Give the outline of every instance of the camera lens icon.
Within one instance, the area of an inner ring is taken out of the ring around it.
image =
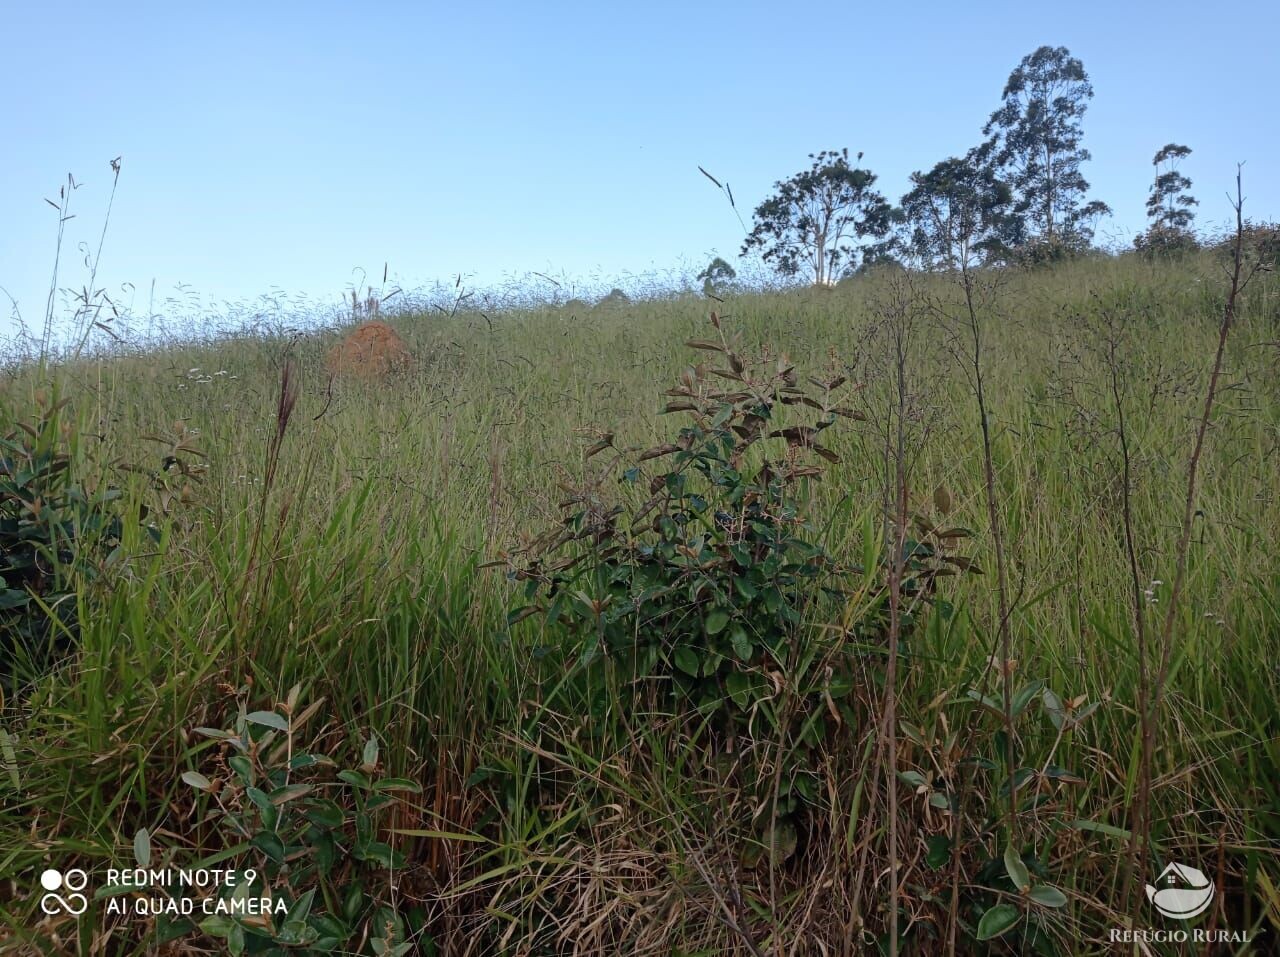
[[[40,903],[41,909],[45,914],[50,916],[62,913],[78,916],[84,913],[88,907],[88,901],[85,895],[78,893],[88,885],[88,877],[85,871],[78,869],[73,869],[63,872],[50,868],[40,874],[40,885],[47,892],[42,897]],[[65,896],[58,891],[67,891]]]

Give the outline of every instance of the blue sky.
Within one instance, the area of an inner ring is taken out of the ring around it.
[[[1226,8],[1202,3],[960,4],[632,4],[28,3],[0,0],[0,281],[31,323],[41,320],[53,259],[57,217],[44,202],[72,172],[80,182],[67,235],[64,284],[85,281],[76,243],[97,240],[110,187],[110,159],[124,157],[98,282],[128,302],[124,283],[134,283],[142,310],[153,278],[161,295],[184,282],[209,300],[249,298],[273,288],[336,300],[361,267],[380,280],[383,263],[410,287],[463,272],[479,285],[532,269],[576,276],[640,273],[737,253],[743,232],[723,198],[696,170],[699,164],[729,182],[745,217],[775,182],[807,165],[806,154],[830,147],[862,151],[889,199],[901,196],[910,173],[972,146],[1018,59],[1041,44],[1065,45],[1084,62],[1097,92],[1084,123],[1092,193],[1116,210],[1099,233],[1123,242],[1141,227],[1153,152],[1171,139],[1194,148],[1183,169],[1195,182],[1202,224],[1225,222],[1236,161],[1245,160],[1246,212],[1259,219],[1280,218],[1280,136],[1273,114],[1280,4],[1250,0]],[[10,330],[8,301],[0,296],[0,331]]]

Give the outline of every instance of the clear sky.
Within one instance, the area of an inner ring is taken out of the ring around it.
[[[724,199],[696,170],[699,164],[730,183],[745,218],[775,181],[805,167],[808,152],[847,146],[880,176],[880,188],[896,202],[910,173],[975,144],[1013,66],[1040,44],[1065,45],[1085,63],[1096,92],[1085,121],[1086,177],[1116,215],[1100,225],[1100,237],[1125,242],[1142,226],[1153,152],[1171,140],[1194,148],[1183,169],[1194,180],[1202,224],[1225,222],[1236,161],[1244,160],[1248,215],[1280,219],[1280,133],[1275,112],[1280,3],[1252,0],[1225,5],[1183,2],[775,4],[751,3],[250,3],[0,2],[0,285],[16,298],[28,323],[40,324],[53,261],[56,215],[45,203],[71,171],[80,183],[67,233],[64,284],[86,280],[75,246],[97,241],[116,155],[124,162],[98,282],[115,293],[133,282],[142,310],[153,278],[161,294],[184,282],[210,300],[248,298],[273,288],[336,300],[361,267],[380,280],[383,262],[410,287],[462,272],[482,284],[531,269],[578,276],[640,273],[737,254],[743,232]],[[0,331],[10,331],[8,301],[0,296]]]

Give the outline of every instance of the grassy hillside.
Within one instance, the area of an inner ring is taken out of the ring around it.
[[[1,405],[24,421],[59,394],[75,472],[125,491],[121,546],[69,589],[76,619],[55,669],[4,693],[0,819],[0,918],[17,953],[143,953],[158,934],[200,941],[170,919],[109,913],[103,896],[82,919],[41,914],[34,875],[47,866],[84,868],[100,890],[108,867],[230,865],[265,870],[291,905],[308,889],[311,913],[287,933],[340,953],[858,953],[887,944],[891,848],[897,848],[900,943],[910,953],[1111,953],[1110,928],[1164,926],[1141,892],[1170,860],[1201,868],[1225,892],[1196,925],[1280,934],[1280,670],[1280,284],[1261,272],[1243,296],[1201,462],[1185,585],[1173,618],[1166,684],[1152,733],[1151,853],[1125,881],[1140,776],[1140,709],[1159,671],[1192,450],[1226,294],[1221,263],[1207,255],[1171,263],[1100,259],[981,280],[978,314],[995,506],[1003,529],[1011,664],[999,662],[1000,599],[963,290],[950,280],[878,274],[824,289],[451,318],[408,315],[392,320],[417,359],[410,374],[380,381],[328,380],[323,361],[337,334],[182,345],[61,367],[57,387],[28,367],[10,372]],[[486,567],[561,520],[560,503],[614,453],[583,459],[592,427],[613,433],[616,448],[670,442],[688,415],[659,413],[684,367],[718,357],[685,341],[713,338],[712,306],[746,354],[786,355],[803,378],[843,371],[860,387],[822,443],[840,460],[795,488],[816,540],[848,572],[835,603],[804,600],[786,654],[741,663],[767,689],[731,720],[681,696],[679,666],[659,660],[646,680],[582,652],[593,636],[537,613],[508,625],[526,591],[500,567]],[[896,466],[902,461],[912,513],[973,534],[950,540],[976,568],[934,581],[897,613],[893,735],[885,734]],[[1146,640],[1144,698],[1124,518],[1127,499]],[[214,922],[215,947],[263,952],[265,938]],[[1024,706],[1009,745],[1000,667]],[[290,807],[321,795],[333,805],[288,817]],[[1019,891],[1019,865],[1050,894]],[[317,789],[306,796],[267,792],[300,781]],[[338,762],[296,765],[271,778],[304,752]],[[1008,809],[1009,754],[1022,768]],[[280,408],[285,368],[297,405]],[[196,729],[231,729],[241,747]],[[815,710],[790,706],[816,686]]]

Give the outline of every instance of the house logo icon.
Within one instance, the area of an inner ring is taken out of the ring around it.
[[[1204,912],[1211,905],[1216,887],[1201,870],[1178,863],[1170,863],[1160,875],[1155,885],[1145,885],[1147,897],[1156,909],[1164,916],[1177,919],[1188,920]]]

